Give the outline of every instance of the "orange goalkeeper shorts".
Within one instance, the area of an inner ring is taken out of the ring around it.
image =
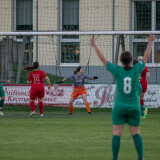
[[[83,94],[87,94],[86,91],[86,90],[85,86],[81,87],[74,87],[73,90],[71,97],[77,99],[79,96],[80,94],[82,97]]]

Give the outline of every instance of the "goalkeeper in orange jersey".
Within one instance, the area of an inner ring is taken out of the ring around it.
[[[83,73],[83,69],[81,66],[77,67],[75,73],[65,78],[61,81],[57,82],[57,84],[60,84],[67,80],[72,79],[73,79],[74,86],[73,90],[69,103],[69,114],[73,114],[73,104],[75,100],[79,97],[80,94],[84,102],[88,112],[88,114],[91,114],[90,106],[88,101],[87,100],[87,96],[86,89],[84,85],[85,79],[89,79],[91,80],[98,79],[98,77],[96,76],[92,77],[88,75],[86,75]]]
[[[2,83],[6,83],[4,82],[9,83],[10,83],[10,80],[0,80],[0,98],[1,96],[0,105],[0,116],[3,116],[2,108],[5,100],[5,93],[3,88]]]

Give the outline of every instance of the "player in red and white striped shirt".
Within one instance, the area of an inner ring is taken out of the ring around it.
[[[24,69],[29,71],[33,71],[31,72],[30,72],[27,83],[30,84],[31,84],[30,97],[30,102],[31,114],[28,116],[32,116],[35,115],[35,99],[38,98],[39,109],[40,111],[40,116],[43,116],[43,103],[42,99],[43,99],[45,93],[44,86],[44,82],[43,78],[45,78],[48,83],[48,89],[50,89],[50,81],[48,77],[46,75],[44,71],[39,70],[39,63],[34,61],[33,66],[29,67],[25,67]]]

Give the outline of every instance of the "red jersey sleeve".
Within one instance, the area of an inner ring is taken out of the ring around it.
[[[31,71],[28,77],[28,80],[31,81],[32,80],[31,73]]]
[[[43,78],[47,76],[46,75],[44,71],[42,71],[41,74]]]
[[[145,67],[145,72],[149,72],[149,71],[146,65]]]

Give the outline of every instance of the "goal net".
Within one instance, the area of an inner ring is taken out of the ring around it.
[[[81,65],[84,69],[85,74],[93,76],[98,76],[99,80],[87,80],[85,84],[87,89],[88,99],[92,107],[112,107],[113,105],[116,93],[116,87],[114,78],[106,69],[102,64],[90,44],[91,35],[87,35],[85,32],[81,35],[78,33],[74,33],[79,39],[62,42],[60,40],[64,35],[54,35],[54,33],[45,33],[49,35],[32,36],[33,33],[29,33],[32,35],[24,36],[23,34],[21,41],[18,42],[14,39],[21,36],[11,36],[1,36],[0,48],[1,62],[0,60],[1,74],[1,79],[4,80],[10,79],[12,84],[4,85],[4,89],[6,94],[6,104],[29,104],[29,93],[30,87],[26,85],[29,73],[22,68],[31,64],[35,61],[39,61],[41,70],[45,71],[50,79],[53,86],[49,92],[46,85],[46,95],[44,99],[44,102],[49,105],[57,105],[64,106],[68,104],[72,91],[72,81],[68,81],[64,84],[59,86],[55,86],[55,83],[72,74],[73,74],[77,66]],[[101,33],[93,34],[98,45],[108,60],[118,65],[121,65],[119,59],[120,53],[124,50],[132,51],[134,60],[138,58],[138,56],[143,56],[147,43],[147,39],[142,42],[133,42],[133,38],[137,36],[141,36],[141,34],[137,35],[116,34],[112,35],[101,35]],[[152,49],[152,53],[147,64],[151,76],[148,79],[148,89],[145,98],[145,105],[152,107],[158,107],[160,104],[159,100],[160,90],[159,66],[158,62],[160,59],[160,50],[159,45],[160,39],[159,35],[156,35],[157,38],[154,43]],[[75,103],[75,107],[80,107],[84,106],[82,99],[78,98]],[[114,49],[115,53],[112,52],[113,48],[112,41],[113,35],[115,39]],[[35,34],[41,34],[39,31]],[[37,38],[38,36],[38,44],[37,42]]]
[[[11,84],[4,84],[4,88],[6,95],[6,104],[13,104],[17,105],[22,104],[29,105],[29,93],[30,87],[26,85],[27,80],[29,73],[23,70],[24,66],[32,65],[34,61],[40,62],[40,69],[44,70],[47,74],[51,81],[52,87],[50,91],[46,89],[44,101],[45,105],[60,106],[67,106],[72,92],[72,81],[68,81],[63,85],[55,86],[56,82],[72,74],[75,70],[77,66],[81,65],[84,69],[85,74],[99,77],[99,79],[94,81],[88,80],[85,82],[88,96],[88,100],[91,106],[95,108],[112,108],[116,93],[116,87],[114,78],[101,63],[90,44],[91,37],[94,36],[97,43],[107,59],[115,64],[120,65],[119,59],[120,53],[124,50],[130,50],[133,54],[133,58],[136,59],[140,56],[143,56],[147,43],[146,38],[150,32],[156,35],[156,39],[153,44],[152,49],[152,53],[147,64],[150,74],[150,78],[148,78],[148,89],[145,95],[145,105],[149,107],[160,107],[160,102],[159,98],[160,94],[160,75],[159,71],[160,65],[160,9],[160,1],[136,1],[121,0],[117,1],[105,0],[58,0],[47,1],[25,0],[14,0],[13,2],[2,0],[0,12],[1,21],[0,30],[0,75],[2,80],[11,79]],[[75,102],[75,107],[84,107],[82,99],[78,98]]]

